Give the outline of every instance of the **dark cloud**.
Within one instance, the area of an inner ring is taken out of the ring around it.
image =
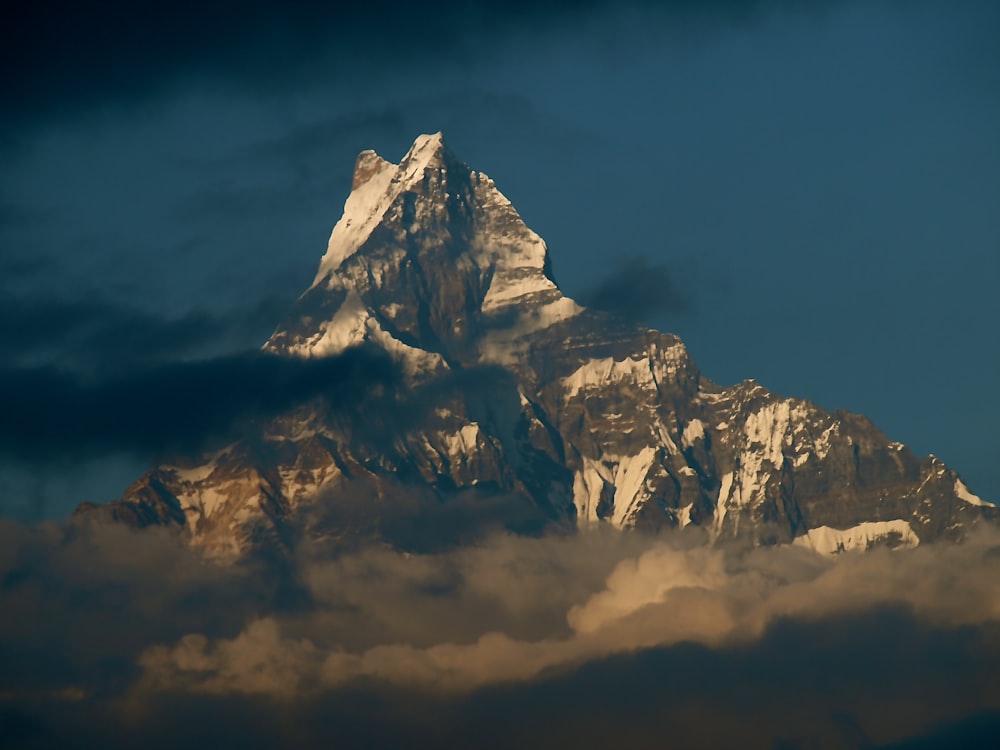
[[[991,663],[999,633],[995,627],[950,630],[930,627],[905,609],[889,607],[817,620],[781,620],[769,628],[760,641],[747,646],[713,649],[690,643],[609,658],[519,690],[509,689],[473,698],[461,727],[471,738],[477,726],[489,725],[488,718],[505,712],[520,719],[498,745],[658,748],[667,736],[671,747],[869,748],[882,746],[887,738],[923,734],[955,709],[955,697],[948,695],[953,673],[996,686],[976,657],[977,650],[989,644]],[[970,736],[989,747],[987,729],[998,726],[997,711],[975,715],[979,722]]]
[[[19,229],[25,227],[30,227],[44,221],[51,221],[53,212],[26,206],[8,196],[0,195],[0,228],[6,229],[10,228]],[[9,248],[5,248],[5,252],[9,252]]]
[[[374,387],[392,384],[396,371],[384,354],[359,348],[333,358],[303,359],[248,352],[189,362],[167,362],[94,377],[48,366],[0,369],[0,409],[5,415],[0,432],[0,452],[16,458],[37,461],[127,451],[155,455],[167,451],[196,451],[204,448],[207,441],[230,437],[256,420],[266,419],[319,396],[338,406],[354,404]]]
[[[43,257],[31,250],[37,249],[37,242],[24,239],[39,227],[54,221],[53,211],[29,207],[4,195],[0,195],[0,287],[14,287],[27,280],[42,278],[51,271],[55,264],[53,258]],[[0,321],[5,319],[0,315]]]
[[[248,313],[230,317],[195,309],[174,318],[164,318],[148,312],[90,296],[85,298],[8,297],[0,301],[0,318],[3,322],[3,334],[0,338],[0,362],[7,367],[36,364],[56,358],[62,367],[77,370],[114,370],[177,357],[192,357],[206,349],[247,338],[248,333],[260,341],[262,332],[277,317],[277,304],[267,299]]]
[[[45,258],[36,258],[21,256],[16,256],[0,259],[0,273],[5,283],[16,282],[24,278],[36,277],[52,267],[53,263],[51,259]]]
[[[1000,711],[983,711],[963,719],[941,723],[929,732],[920,736],[912,737],[900,742],[882,746],[887,750],[940,750],[946,748],[973,748],[987,750],[993,746],[1000,735]]]
[[[558,30],[592,18],[596,14],[637,10],[719,24],[746,21],[772,9],[825,6],[830,3],[816,0],[804,4],[783,0],[674,0],[666,3],[635,0],[624,5],[605,0],[530,2],[447,2],[416,4],[387,0],[357,4],[304,2],[280,7],[265,1],[210,0],[182,9],[160,0],[139,7],[117,0],[87,5],[61,1],[32,2],[18,0],[6,9],[0,45],[0,82],[6,94],[6,116],[9,122],[38,117],[58,117],[119,102],[146,100],[190,75],[220,77],[245,83],[256,89],[326,77],[347,80],[405,62],[433,60],[461,61],[483,57],[513,33]]]
[[[610,313],[634,322],[649,322],[651,318],[661,314],[678,315],[690,313],[695,309],[693,289],[695,282],[694,274],[677,272],[661,264],[653,264],[645,256],[632,256],[622,260],[594,286],[584,291],[579,297],[579,301],[585,306]]]
[[[0,692],[9,701],[11,692],[36,697],[54,685],[85,685],[101,694],[116,690],[137,676],[133,660],[153,632],[168,637],[184,628],[205,626],[202,618],[215,606],[212,601],[225,602],[218,612],[211,612],[212,632],[238,632],[245,617],[251,617],[265,598],[267,610],[276,607],[286,580],[271,576],[266,583],[249,579],[249,569],[214,567],[178,545],[176,539],[159,529],[138,535],[116,527],[66,529],[52,525],[24,526],[0,521],[4,550],[0,567],[0,594],[6,611],[19,616],[4,618],[0,640],[4,666]]]
[[[974,537],[968,544],[847,556],[834,563],[803,550],[775,549],[730,555],[634,534],[600,533],[530,539],[501,535],[442,553],[410,555],[376,543],[347,552],[326,546],[303,548],[288,568],[262,567],[259,559],[227,567],[208,563],[164,532],[78,524],[68,528],[0,523],[0,607],[15,616],[0,618],[0,725],[6,746],[313,747],[335,740],[340,747],[662,747],[667,736],[672,747],[928,747],[954,739],[983,748],[1000,721],[1000,623],[996,610],[999,559],[995,535]]]

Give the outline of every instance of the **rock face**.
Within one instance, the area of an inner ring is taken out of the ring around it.
[[[680,339],[582,308],[560,292],[553,278],[545,244],[521,219],[490,178],[458,161],[437,134],[419,137],[398,166],[367,150],[358,157],[351,193],[311,285],[264,347],[278,356],[327,357],[361,344],[383,349],[402,372],[403,389],[368,406],[368,418],[348,418],[316,402],[281,416],[211,456],[157,467],[136,482],[120,502],[80,510],[139,525],[175,525],[197,545],[216,555],[238,555],[261,544],[294,545],[297,538],[334,539],[372,525],[401,504],[418,514],[448,507],[488,507],[492,498],[513,498],[551,522],[580,527],[605,523],[621,529],[678,527],[702,534],[706,542],[741,540],[749,544],[802,543],[826,554],[881,543],[908,546],[936,539],[958,539],[980,520],[1000,518],[999,508],[972,495],[955,472],[933,457],[919,459],[900,443],[891,442],[864,417],[843,412],[827,413],[805,400],[775,395],[752,381],[721,388],[701,375]],[[366,421],[383,429],[363,429]]]

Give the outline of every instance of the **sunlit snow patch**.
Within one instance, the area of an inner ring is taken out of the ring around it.
[[[955,479],[954,492],[958,498],[970,504],[978,506],[994,507],[993,504],[983,500],[978,496],[970,492],[966,485],[959,479]]]
[[[897,536],[899,548],[912,548],[919,545],[919,539],[905,520],[892,520],[890,521],[865,522],[851,528],[842,530],[824,526],[809,530],[806,534],[798,537],[793,541],[793,545],[811,548],[821,555],[833,556],[843,552],[858,550],[864,551],[881,541]]]

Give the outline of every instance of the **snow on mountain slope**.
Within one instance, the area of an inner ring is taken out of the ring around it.
[[[808,531],[794,540],[795,545],[810,548],[825,556],[831,556],[845,552],[858,550],[864,551],[881,542],[891,543],[894,547],[911,548],[919,545],[919,540],[906,521],[900,520],[889,521],[865,522],[851,528],[842,530],[823,526]]]

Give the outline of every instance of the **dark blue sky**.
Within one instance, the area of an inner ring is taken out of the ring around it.
[[[1000,352],[995,333],[1000,314],[1000,8],[991,2],[719,2],[499,5],[447,3],[423,10],[384,2],[370,11],[283,10],[213,1],[188,19],[154,2],[146,20],[125,14],[123,5],[63,22],[27,10],[10,29],[2,76],[11,95],[0,128],[0,316],[3,371],[53,365],[92,377],[244,350],[262,344],[288,304],[308,285],[346,196],[355,154],[369,147],[396,161],[418,133],[442,130],[454,152],[493,178],[550,246],[557,278],[566,293],[579,297],[639,259],[669,277],[676,297],[646,311],[645,322],[682,335],[706,376],[725,384],[752,377],[770,389],[868,415],[891,438],[952,464],[980,496],[1000,500]],[[118,445],[68,453],[54,440],[52,454],[0,455],[0,514],[60,516],[81,500],[110,500],[153,458]]]

